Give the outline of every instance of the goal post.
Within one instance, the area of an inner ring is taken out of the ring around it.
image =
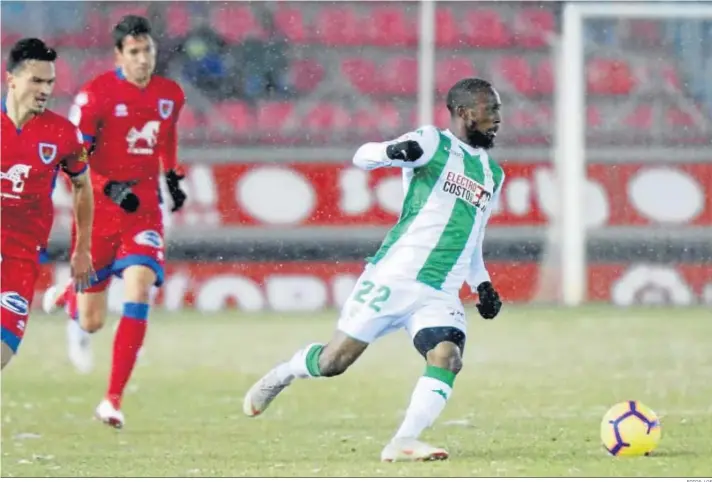
[[[562,19],[562,33],[557,48],[557,92],[554,99],[556,127],[554,152],[560,196],[559,203],[560,254],[559,259],[560,301],[566,306],[576,306],[586,301],[587,285],[585,205],[586,179],[586,86],[584,70],[585,59],[584,42],[584,21],[594,18],[695,19],[712,18],[712,4],[674,2],[664,3],[584,3],[570,2],[565,4]]]

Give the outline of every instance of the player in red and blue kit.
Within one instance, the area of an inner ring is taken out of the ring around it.
[[[95,411],[97,418],[117,429],[124,425],[124,417],[121,408],[122,397],[145,336],[152,288],[160,286],[164,279],[164,234],[159,184],[163,171],[173,202],[173,211],[180,209],[187,198],[180,187],[181,176],[177,164],[177,138],[176,125],[185,100],[183,89],[173,81],[153,74],[156,58],[156,49],[149,22],[143,17],[127,15],[115,27],[113,33],[118,68],[100,75],[86,84],[77,95],[69,117],[83,132],[90,154],[96,213],[93,230],[92,256],[99,273],[108,271],[124,279],[125,293],[123,312],[114,340],[111,374],[106,395]],[[67,304],[70,314],[76,297],[79,324],[69,321],[70,358],[81,372],[91,369],[91,353],[88,349],[88,333],[94,333],[104,325],[107,309],[107,288],[110,281],[110,275],[76,296],[71,288],[58,297],[55,304]]]
[[[63,170],[72,180],[77,235],[71,262],[73,283],[79,291],[89,286],[93,273],[91,254],[91,232],[93,213],[93,196],[89,178],[86,152],[80,131],[66,119],[44,108],[54,88],[56,52],[39,39],[29,38],[18,41],[11,49],[7,65],[8,96],[2,101],[1,125],[0,220],[1,251],[0,264],[2,363],[3,369],[16,352],[25,332],[39,270],[41,249],[47,244],[53,221],[54,209],[51,196],[58,171]]]

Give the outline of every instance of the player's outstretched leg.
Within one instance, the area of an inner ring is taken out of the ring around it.
[[[464,341],[464,334],[454,328],[426,328],[417,333],[414,339],[415,346],[426,358],[425,372],[419,379],[412,394],[410,403],[403,421],[395,436],[383,450],[381,456],[381,460],[390,462],[401,461],[442,460],[449,457],[447,450],[431,446],[418,440],[423,430],[432,425],[443,410],[452,393],[453,385],[455,377],[462,367],[462,345]]]
[[[348,367],[354,363],[367,347],[367,343],[352,338],[340,331],[336,331],[330,342],[326,344],[313,343],[297,351],[289,361],[277,365],[252,386],[244,397],[243,410],[247,416],[254,417],[263,413],[274,399],[296,378],[332,377],[344,373]]]
[[[112,365],[108,389],[105,398],[97,407],[96,416],[103,422],[116,428],[121,428],[125,422],[121,407],[124,391],[132,373],[146,334],[151,288],[156,280],[156,274],[152,269],[145,266],[128,266],[123,273],[126,292],[123,313],[114,338]]]

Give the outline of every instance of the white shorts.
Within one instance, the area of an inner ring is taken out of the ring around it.
[[[383,336],[404,327],[412,339],[422,328],[439,327],[454,327],[466,334],[466,319],[462,302],[457,295],[440,291],[414,280],[401,280],[379,276],[374,266],[369,265],[358,280],[354,289],[343,306],[338,323],[338,329],[351,337],[369,344]]]

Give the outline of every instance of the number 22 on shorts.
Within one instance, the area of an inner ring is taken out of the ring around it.
[[[381,304],[389,299],[391,292],[390,288],[384,285],[380,286],[375,285],[373,282],[367,280],[362,282],[360,287],[354,297],[354,301],[363,304],[367,304],[367,306],[377,312],[381,312]]]

